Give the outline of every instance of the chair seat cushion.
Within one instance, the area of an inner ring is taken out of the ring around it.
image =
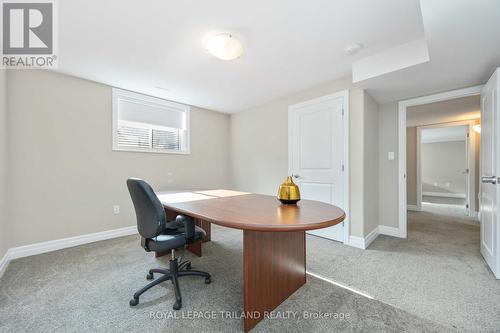
[[[167,229],[155,238],[149,239],[147,245],[150,251],[161,252],[166,252],[175,249],[180,248],[187,244],[187,241],[184,234],[184,228],[177,229]],[[201,227],[195,226],[195,235],[193,241],[201,240],[205,237],[206,233]]]

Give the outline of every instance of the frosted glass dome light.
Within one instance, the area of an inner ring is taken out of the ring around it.
[[[208,52],[219,59],[228,61],[233,60],[238,58],[242,55],[243,51],[243,46],[241,42],[236,38],[232,35],[228,33],[221,33],[207,38],[206,43],[206,47]]]

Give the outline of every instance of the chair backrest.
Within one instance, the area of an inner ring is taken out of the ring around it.
[[[164,230],[167,219],[165,211],[160,201],[149,184],[140,179],[134,178],[127,179],[127,186],[133,202],[135,209],[139,234],[144,238],[152,238],[157,236]]]

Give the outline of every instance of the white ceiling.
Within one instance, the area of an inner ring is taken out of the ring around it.
[[[408,127],[445,123],[480,118],[480,98],[479,94],[474,96],[471,96],[453,99],[451,100],[432,103],[407,108],[407,117],[406,122]]]
[[[500,0],[486,0],[472,3],[468,0],[423,0],[422,17],[418,0],[319,0],[309,1],[269,0],[243,1],[225,0],[197,1],[191,0],[175,1],[171,0],[140,2],[132,0],[74,0],[58,1],[59,21],[59,71],[122,88],[214,110],[231,113],[257,106],[276,98],[351,74],[352,63],[414,41],[427,38],[430,62],[362,81],[358,84],[367,89],[379,102],[399,99],[484,82],[494,66],[500,66]],[[220,61],[207,53],[202,43],[204,36],[215,32],[229,32],[244,41],[245,53],[241,58],[230,62]],[[347,44],[361,43],[365,46],[356,55],[346,56],[343,50]]]
[[[452,126],[448,127],[432,128],[427,129],[423,129],[421,133],[421,139],[422,143],[440,142],[459,141],[465,141],[468,128],[467,126]]]
[[[140,2],[133,0],[74,0],[59,2],[59,71],[135,91],[224,112],[235,112],[262,104],[269,100],[351,74],[351,61],[423,36],[423,29],[417,0],[332,0],[296,1],[283,0],[253,1],[215,0],[208,1],[174,0]],[[205,51],[202,41],[205,35],[212,32],[231,32],[245,43],[245,52],[242,58],[229,62],[218,60]],[[343,50],[346,44],[361,42],[365,47],[356,55],[346,56]],[[154,86],[166,87],[169,91],[158,89]]]
[[[463,0],[421,0],[421,9],[430,61],[361,82],[357,85],[365,88],[379,103],[404,99],[481,84],[485,83],[492,74],[495,68],[500,66],[500,0],[483,0],[479,1]]]

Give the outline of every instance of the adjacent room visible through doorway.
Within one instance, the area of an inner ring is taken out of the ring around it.
[[[469,216],[469,187],[473,184],[469,184],[468,138],[469,134],[469,126],[451,123],[417,128],[420,132],[418,145],[420,154],[417,154],[417,169],[420,168],[420,180],[416,185],[421,189],[418,194],[417,202],[421,203],[421,210],[452,216]]]

